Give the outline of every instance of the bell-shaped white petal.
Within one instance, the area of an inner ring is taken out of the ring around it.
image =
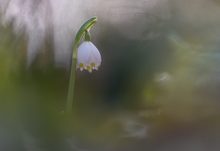
[[[89,41],[85,41],[79,46],[78,50],[77,59],[77,67],[80,68],[81,72],[84,69],[90,72],[92,72],[92,70],[97,70],[101,63],[101,56],[99,51],[93,43]]]

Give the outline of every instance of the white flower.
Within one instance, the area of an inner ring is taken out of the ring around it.
[[[77,67],[82,71],[84,69],[90,72],[92,72],[92,70],[97,70],[101,63],[101,56],[98,49],[96,47],[92,42],[88,41],[84,41],[79,47],[78,49],[77,60]]]

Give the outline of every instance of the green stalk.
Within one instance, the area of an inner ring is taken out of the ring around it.
[[[86,35],[84,34],[89,31],[94,25],[97,21],[97,17],[92,17],[82,25],[76,35],[73,46],[72,60],[71,65],[71,70],[69,82],[69,86],[68,90],[66,106],[66,112],[68,113],[72,113],[73,102],[74,98],[75,81],[76,73],[77,57],[77,53],[78,47],[82,38]]]

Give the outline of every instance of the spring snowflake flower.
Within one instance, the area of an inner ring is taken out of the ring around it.
[[[82,72],[84,68],[86,70],[88,70],[86,71],[92,72],[92,70],[98,70],[98,68],[101,64],[101,56],[99,51],[94,44],[90,41],[85,41],[79,46],[78,50],[77,59],[77,66]]]

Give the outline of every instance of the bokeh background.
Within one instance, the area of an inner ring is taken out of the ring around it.
[[[220,71],[219,67],[220,59],[220,0],[113,0],[109,1],[99,0],[71,0],[37,0],[0,0],[1,19],[0,35],[0,149],[6,151],[126,151],[143,151],[147,150],[156,151],[218,151],[220,147],[220,117],[219,105]],[[68,84],[71,53],[74,37],[81,24],[92,16],[98,16],[98,22],[91,32],[93,42],[99,49],[103,60],[99,70],[92,73],[77,71],[75,96],[73,110],[73,116],[67,118],[64,114]]]

